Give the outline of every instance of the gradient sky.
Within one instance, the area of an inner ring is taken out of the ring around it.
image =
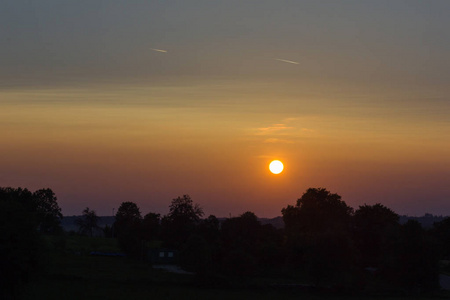
[[[53,188],[64,215],[79,214],[87,206],[101,215],[109,215],[124,201],[136,202],[144,214],[150,212],[167,213],[170,200],[187,193],[210,214],[221,216],[238,215],[249,210],[261,217],[279,216],[282,208],[295,202],[309,187],[322,187],[339,194],[352,207],[380,202],[400,214],[419,215],[427,213],[450,216],[450,1],[383,0],[373,1],[267,1],[124,1],[2,0],[0,9],[0,186],[26,187],[32,190],[47,187]],[[285,162],[285,171],[279,175],[269,174],[268,165],[273,158]]]

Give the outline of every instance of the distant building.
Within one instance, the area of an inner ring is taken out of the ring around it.
[[[163,248],[152,248],[154,249],[149,249],[147,253],[147,259],[153,264],[177,264],[178,260],[178,251],[173,249]]]

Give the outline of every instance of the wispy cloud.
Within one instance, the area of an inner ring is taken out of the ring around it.
[[[292,122],[300,119],[296,117],[289,117],[282,120],[287,123],[289,122]]]
[[[316,130],[307,128],[301,128],[301,131],[305,132],[312,133],[316,132]]]
[[[293,128],[294,127],[287,126],[284,124],[273,124],[273,125],[268,127],[264,127],[258,128],[258,135],[262,135],[271,134],[285,130],[288,130]]]
[[[267,138],[269,139],[264,140],[264,143],[279,143],[290,144],[294,143],[293,141],[285,139],[271,138]]]
[[[152,50],[158,52],[166,53],[169,51],[165,50],[152,48],[149,48]]]
[[[253,128],[253,135],[259,137],[259,141],[263,143],[270,144],[291,144],[296,143],[299,139],[311,137],[317,135],[318,133],[316,129],[305,127],[301,127],[300,118],[290,117],[284,119],[279,123],[272,124],[266,127]]]
[[[287,63],[294,64],[298,65],[299,63],[294,61],[288,60],[277,58],[275,58],[275,60]]]

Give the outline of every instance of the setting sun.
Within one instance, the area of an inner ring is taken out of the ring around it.
[[[278,174],[282,172],[284,167],[282,162],[278,160],[275,160],[271,162],[269,166],[269,170],[274,174]]]

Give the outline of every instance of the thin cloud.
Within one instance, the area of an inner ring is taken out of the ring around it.
[[[293,127],[286,126],[285,124],[273,124],[273,125],[268,127],[264,127],[258,128],[258,134],[260,135],[269,134],[280,131],[285,130],[292,129]]]
[[[317,134],[317,130],[311,128],[303,127],[298,126],[292,123],[300,119],[291,117],[289,118],[285,118],[282,123],[275,123],[270,125],[266,127],[254,128],[253,131],[253,135],[260,137],[259,141],[263,143],[270,144],[294,144],[300,139],[304,138],[311,137]]]
[[[152,50],[158,52],[166,53],[169,51],[165,50],[152,48],[149,48]]]
[[[275,60],[287,63],[294,64],[298,65],[300,63],[293,61],[288,60],[277,58],[275,58]]]
[[[301,128],[301,131],[311,133],[315,133],[316,131],[317,130],[306,128]]]
[[[286,122],[290,122],[295,121],[300,119],[297,117],[288,117],[290,118],[286,118],[282,121]]]
[[[290,144],[294,143],[293,141],[285,139],[271,138],[264,140],[264,143],[281,143]]]

